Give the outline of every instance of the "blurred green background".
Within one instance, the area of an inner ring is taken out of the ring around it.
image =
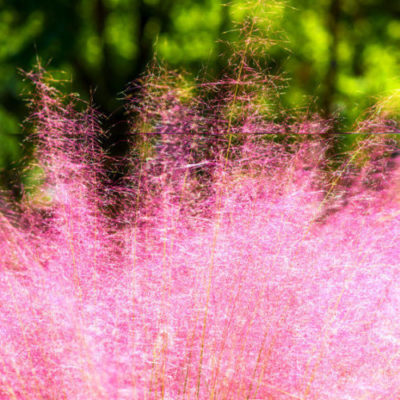
[[[398,99],[400,84],[400,2],[384,0],[289,0],[282,2],[232,0],[229,4],[214,0],[0,0],[0,181],[7,186],[13,178],[10,170],[22,156],[20,144],[26,134],[21,125],[28,112],[22,94],[28,90],[19,70],[31,71],[39,60],[45,68],[60,78],[70,80],[69,89],[88,99],[91,93],[100,110],[111,116],[105,123],[112,135],[110,140],[120,143],[127,131],[122,100],[118,99],[128,83],[138,77],[155,54],[173,68],[183,68],[194,76],[205,76],[209,79],[218,79],[226,70],[230,52],[234,49],[229,43],[240,43],[238,28],[248,15],[259,17],[257,29],[264,29],[263,36],[271,42],[277,39],[277,44],[268,46],[259,56],[265,69],[284,77],[287,81],[282,101],[286,107],[335,115],[340,122],[340,129],[347,131],[368,107],[386,97]]]

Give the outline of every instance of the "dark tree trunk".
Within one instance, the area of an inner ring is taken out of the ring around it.
[[[328,69],[323,84],[323,91],[321,100],[322,102],[322,108],[325,116],[330,116],[333,111],[333,103],[336,91],[337,77],[337,73],[338,53],[337,55],[339,40],[339,29],[341,17],[341,0],[331,0],[328,11],[328,17],[327,26],[332,39],[329,50],[329,54]]]
[[[230,49],[228,48],[226,34],[227,36],[227,32],[231,26],[231,21],[229,13],[229,4],[225,4],[221,6],[221,22],[219,27],[217,48],[217,52],[216,71],[217,79],[222,77],[222,76],[225,71],[227,66],[226,57],[229,53]]]

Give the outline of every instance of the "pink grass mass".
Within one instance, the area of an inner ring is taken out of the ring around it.
[[[146,157],[132,157],[130,178],[119,184],[110,184],[102,167],[106,156],[100,150],[101,131],[93,114],[75,112],[40,82],[36,114],[37,160],[43,176],[39,191],[25,198],[18,211],[3,209],[0,216],[0,399],[168,399],[332,399],[396,399],[400,394],[400,270],[398,237],[400,232],[399,187],[400,172],[393,142],[385,135],[367,135],[339,167],[331,169],[325,155],[330,143],[327,136],[308,135],[294,144],[278,144],[254,134],[258,122],[244,121],[251,131],[235,141],[223,135],[161,133]],[[163,111],[170,131],[183,110],[177,108],[174,116]],[[188,123],[200,123],[191,115]]]

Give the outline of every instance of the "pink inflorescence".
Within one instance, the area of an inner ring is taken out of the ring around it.
[[[163,111],[169,128],[143,144],[147,153],[132,155],[130,177],[118,185],[109,182],[103,168],[105,157],[100,148],[101,131],[92,113],[78,113],[59,99],[58,94],[39,81],[36,112],[37,167],[42,171],[40,190],[26,197],[19,211],[0,211],[0,399],[163,399],[167,400],[220,399],[396,399],[400,394],[400,327],[397,321],[400,309],[400,248],[399,173],[395,143],[385,136],[364,136],[356,149],[334,168],[326,161],[330,135],[301,137],[277,143],[255,134],[254,127],[241,136],[173,133],[175,117]],[[173,104],[179,116],[184,112],[195,125],[200,122],[195,116]]]

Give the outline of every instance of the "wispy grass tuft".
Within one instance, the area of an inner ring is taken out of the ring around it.
[[[36,89],[32,104],[36,161],[32,167],[38,177],[36,187],[26,191],[18,207],[0,205],[0,399],[189,399],[394,399],[400,392],[400,331],[397,327],[400,217],[399,202],[399,164],[398,123],[375,111],[360,127],[354,142],[353,150],[331,156],[338,137],[330,132],[331,123],[315,115],[291,116],[270,107],[271,79],[261,75],[244,54],[236,69],[221,82],[188,84],[181,74],[156,68],[138,83],[126,105],[132,122],[132,150],[124,162],[128,174],[117,183],[108,179],[113,161],[103,152],[100,116],[73,97],[62,97],[41,74],[30,76]]]

